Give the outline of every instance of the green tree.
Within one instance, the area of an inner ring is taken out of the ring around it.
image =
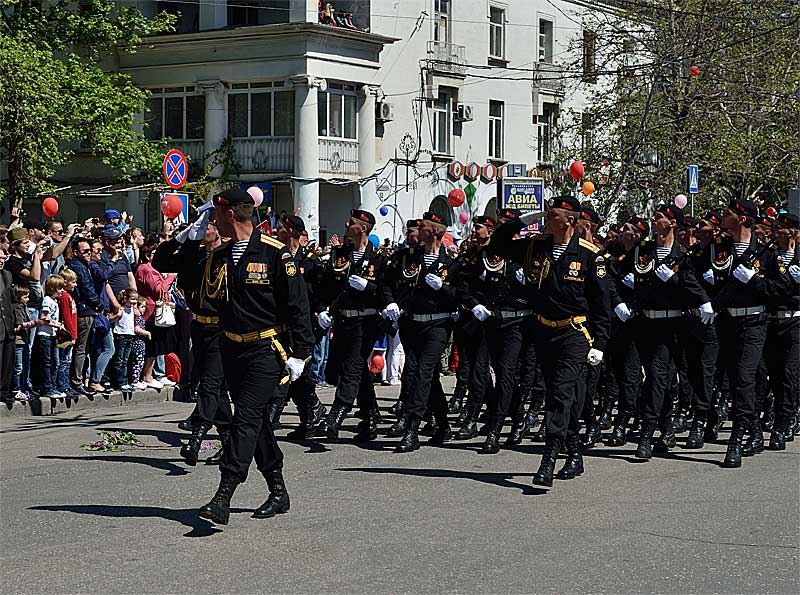
[[[8,168],[8,182],[0,191],[9,195],[10,203],[19,205],[24,197],[38,194],[54,188],[50,180],[58,168],[69,160],[78,146],[90,146],[96,157],[116,171],[120,180],[156,174],[160,166],[164,148],[146,141],[142,133],[136,130],[136,120],[143,111],[147,93],[133,85],[129,76],[115,72],[112,67],[120,53],[134,53],[144,37],[170,31],[174,28],[175,16],[163,12],[149,19],[134,8],[111,0],[58,0],[51,2],[28,0],[0,0],[0,73],[0,150]]]

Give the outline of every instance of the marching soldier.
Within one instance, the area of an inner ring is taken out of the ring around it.
[[[492,236],[490,247],[499,256],[523,264],[528,301],[537,310],[535,335],[537,356],[541,361],[547,389],[545,425],[546,429],[546,449],[539,468],[532,479],[535,485],[551,486],[558,453],[565,438],[568,456],[565,465],[559,472],[559,478],[571,479],[583,472],[583,462],[580,450],[578,416],[582,408],[584,367],[601,363],[609,329],[609,300],[606,262],[595,245],[580,238],[576,231],[582,205],[570,195],[551,199],[545,218],[547,233],[514,239],[524,225],[532,223],[535,215],[530,214],[499,226]]]
[[[296,380],[302,373],[313,342],[307,293],[303,279],[290,253],[283,244],[254,228],[252,221],[254,205],[252,197],[243,190],[232,188],[214,196],[215,221],[221,235],[231,240],[209,255],[206,263],[200,299],[209,299],[216,307],[224,334],[221,340],[223,370],[235,408],[230,439],[225,447],[220,465],[221,480],[213,499],[200,509],[200,516],[219,524],[228,524],[231,498],[238,485],[245,482],[253,457],[268,486],[270,496],[254,513],[254,518],[266,518],[289,511],[290,502],[282,474],[283,455],[274,437],[268,414],[269,406],[275,389],[285,372],[290,382]]]
[[[327,438],[337,439],[342,423],[354,404],[358,402],[360,422],[359,430],[354,439],[357,443],[376,439],[379,412],[371,375],[368,366],[368,358],[381,331],[380,311],[391,301],[379,280],[387,259],[375,251],[369,237],[375,223],[374,215],[366,211],[353,209],[346,224],[344,244],[333,248],[328,263],[318,270],[314,277],[315,297],[327,308],[318,314],[318,324],[326,330],[336,323],[326,370],[327,381],[337,386],[335,399],[326,420]]]

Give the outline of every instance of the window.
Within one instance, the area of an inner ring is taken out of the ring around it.
[[[489,101],[489,147],[488,154],[490,158],[502,159],[503,155],[503,118],[504,106],[503,102],[497,101]]]
[[[284,136],[294,136],[294,92],[284,90],[283,81],[272,82],[234,83],[228,95],[228,133],[232,138]]]
[[[452,96],[449,92],[440,90],[438,97],[433,103],[432,108],[433,121],[432,138],[432,146],[435,153],[447,155],[451,155],[451,137],[452,115]]]
[[[553,63],[553,22],[545,19],[539,19],[539,24],[538,61],[540,62]]]
[[[150,89],[151,95],[147,100],[144,121],[146,125],[145,130],[145,137],[150,140],[158,140],[162,138],[180,139],[204,139],[205,97],[202,93],[198,93],[194,86],[180,87]]]
[[[357,139],[357,125],[356,121],[357,105],[356,89],[354,85],[330,83],[326,92],[318,91],[318,113],[319,135],[334,138]]]
[[[595,60],[596,42],[596,33],[586,30],[583,33],[583,74],[582,81],[590,83],[597,83],[597,76]]]
[[[557,107],[553,104],[544,103],[542,113],[537,119],[538,122],[537,127],[537,158],[539,162],[548,163],[552,160],[553,152],[553,132],[557,117]]]
[[[441,42],[450,42],[450,33],[449,26],[451,6],[451,0],[434,0],[434,25],[433,40]]]
[[[158,12],[167,12],[177,17],[175,28],[175,33],[190,33],[199,31],[199,0],[181,0],[176,2],[159,0],[156,4]]]
[[[227,7],[227,26],[241,26],[286,23],[290,22],[290,13],[289,0],[228,0]]]
[[[493,58],[505,59],[505,33],[504,29],[505,21],[505,10],[491,5],[490,10],[489,37],[489,56]]]

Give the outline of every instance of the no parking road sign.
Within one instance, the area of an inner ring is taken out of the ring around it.
[[[179,189],[186,183],[188,175],[188,167],[185,156],[178,150],[173,149],[166,154],[163,165],[163,171],[165,179],[168,185],[175,189]]]

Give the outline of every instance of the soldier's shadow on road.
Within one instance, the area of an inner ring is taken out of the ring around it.
[[[177,522],[189,528],[189,532],[185,533],[183,537],[206,537],[222,532],[210,522],[199,517],[196,509],[173,509],[160,507],[138,506],[104,505],[82,505],[47,505],[31,506],[29,510],[57,512],[71,512],[77,514],[90,515],[111,518],[160,518]],[[231,509],[231,513],[239,513],[252,512],[244,509]]]
[[[171,460],[152,457],[136,456],[113,454],[98,454],[100,455],[80,456],[46,455],[39,456],[38,459],[49,460],[100,461],[104,462],[121,463],[130,463],[139,464],[166,471],[166,476],[180,476],[189,474],[185,467],[177,464]],[[175,459],[175,461],[181,461],[184,459]]]
[[[532,486],[511,481],[513,477],[531,477],[533,473],[491,473],[441,469],[418,469],[374,467],[358,467],[354,468],[338,468],[337,471],[401,475],[434,478],[466,479],[497,486],[499,487],[517,489],[521,491],[522,495],[540,495],[547,494],[548,490],[543,489]]]

